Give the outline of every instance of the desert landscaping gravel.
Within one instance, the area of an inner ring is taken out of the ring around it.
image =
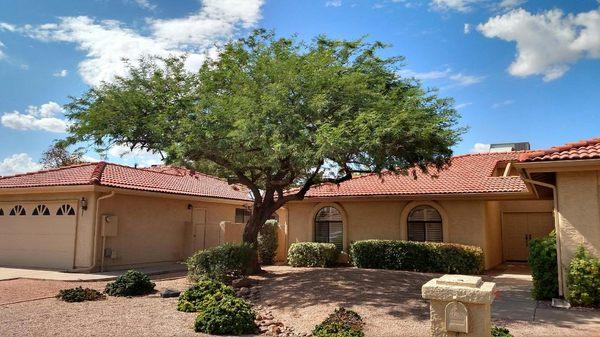
[[[276,266],[265,268],[266,273],[252,278],[258,280],[256,304],[268,309],[275,318],[298,333],[308,333],[339,305],[356,311],[364,318],[366,336],[380,337],[393,336],[429,336],[429,313],[428,304],[420,298],[420,288],[423,283],[440,275],[395,271],[354,269],[356,268],[312,269]],[[148,296],[129,298],[110,297],[101,301],[76,303],[66,303],[53,298],[42,298],[56,295],[58,289],[78,286],[103,289],[106,282],[67,282],[20,280],[0,281],[0,303],[21,302],[12,304],[0,304],[0,336],[207,336],[193,332],[195,314],[176,311],[177,298],[161,298],[156,294]],[[591,320],[577,321],[532,322],[515,320],[493,322],[510,329],[515,336],[600,336],[600,311],[590,311]],[[183,290],[189,285],[184,275],[164,275],[155,280],[158,290],[169,288]]]

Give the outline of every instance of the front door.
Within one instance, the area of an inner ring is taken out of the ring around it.
[[[554,222],[552,213],[548,212],[538,212],[516,213],[507,212],[503,214],[502,233],[504,261],[527,261],[528,257],[528,244],[531,239],[548,235],[554,227]]]

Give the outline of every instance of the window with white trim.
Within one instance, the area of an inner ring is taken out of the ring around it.
[[[26,215],[26,213],[25,208],[21,205],[15,205],[8,215],[13,216],[22,216]]]
[[[428,241],[439,242],[443,241],[442,218],[438,211],[433,207],[425,205],[415,207],[409,214],[407,224],[408,241]]]
[[[335,207],[329,206],[320,209],[315,216],[315,242],[332,243],[341,251],[343,250],[343,222],[341,214]]]

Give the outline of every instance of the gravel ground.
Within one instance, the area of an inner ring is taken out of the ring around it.
[[[317,268],[292,268],[284,266],[265,267],[266,273],[252,278],[259,279],[260,298],[257,303],[271,310],[275,318],[300,333],[309,332],[339,305],[358,311],[366,323],[365,330],[366,336],[382,337],[429,336],[429,314],[428,303],[420,298],[420,286],[437,275],[397,271],[371,270],[348,268],[323,269]],[[163,299],[155,295],[132,298],[120,298],[110,297],[102,301],[77,303],[66,303],[53,298],[31,300],[35,298],[54,296],[59,289],[80,285],[100,289],[104,288],[105,282],[65,282],[22,280],[0,281],[0,336],[207,336],[193,332],[194,314],[178,312],[176,308],[177,298]],[[581,316],[575,316],[571,319],[558,318],[543,322],[513,321],[497,321],[493,323],[509,328],[515,336],[600,336],[600,321],[581,320]],[[164,275],[155,280],[158,291],[167,288],[184,289],[189,285],[182,275]],[[600,316],[600,311],[590,311],[586,317]],[[539,308],[539,312],[556,309]],[[5,304],[17,301],[21,303]]]

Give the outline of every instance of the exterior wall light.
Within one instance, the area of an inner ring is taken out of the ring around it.
[[[87,210],[88,208],[88,202],[86,198],[84,197],[82,197],[81,200],[81,207],[83,211]]]

